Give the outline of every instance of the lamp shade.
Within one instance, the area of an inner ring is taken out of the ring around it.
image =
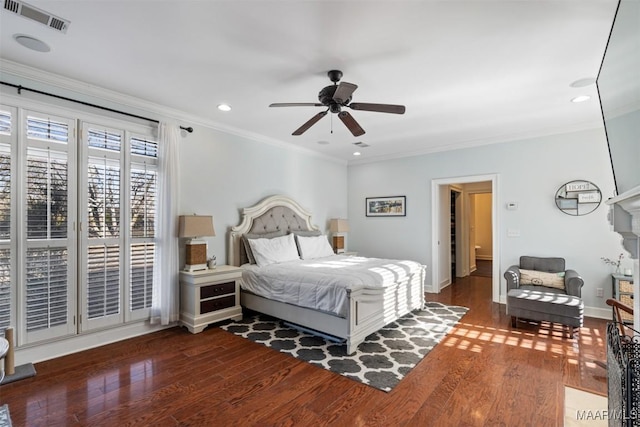
[[[330,231],[334,233],[341,233],[348,232],[349,228],[348,221],[344,219],[335,218],[330,220]]]
[[[179,216],[179,237],[191,238],[196,237],[211,236],[215,236],[215,232],[213,224],[213,217],[204,215],[191,215],[187,216]]]

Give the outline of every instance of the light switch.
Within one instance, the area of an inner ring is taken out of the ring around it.
[[[507,236],[510,237],[520,237],[521,234],[519,229],[508,229],[507,232]]]
[[[506,209],[509,210],[517,210],[518,208],[518,203],[514,202],[508,202],[506,205]]]

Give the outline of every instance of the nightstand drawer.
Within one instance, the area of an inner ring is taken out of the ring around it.
[[[200,313],[202,314],[211,312],[234,306],[236,297],[235,294],[219,298],[203,301],[200,302]]]
[[[235,293],[235,281],[231,281],[233,282],[229,282],[212,285],[206,286],[202,286],[200,289],[200,298],[203,299],[219,296],[227,294]]]

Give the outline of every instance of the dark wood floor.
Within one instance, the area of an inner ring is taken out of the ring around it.
[[[473,276],[492,277],[492,261],[490,260],[481,260],[477,259],[476,262],[476,270],[471,273],[472,277]]]
[[[427,299],[471,307],[459,326],[419,363],[393,391],[386,393],[297,360],[212,327],[194,336],[182,328],[175,328],[36,364],[38,376],[0,387],[0,403],[8,403],[15,426],[75,425],[92,426],[212,426],[237,425],[462,426],[562,426],[563,384],[606,393],[606,373],[591,360],[605,360],[605,320],[588,319],[575,340],[563,339],[561,327],[522,324],[520,329],[513,330],[502,306],[491,303],[491,280],[483,277],[462,278],[438,295],[429,295]]]

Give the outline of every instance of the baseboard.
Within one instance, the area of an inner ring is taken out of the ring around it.
[[[160,325],[151,325],[147,322],[138,322],[120,327],[72,337],[37,345],[15,349],[15,364],[20,365],[30,363],[36,363],[108,344],[130,338],[143,335],[176,326],[176,323],[164,326]]]
[[[612,308],[587,307],[585,307],[584,314],[585,317],[599,318],[602,319],[613,320]]]
[[[479,260],[492,261],[492,256],[490,255],[476,255],[476,260]]]

